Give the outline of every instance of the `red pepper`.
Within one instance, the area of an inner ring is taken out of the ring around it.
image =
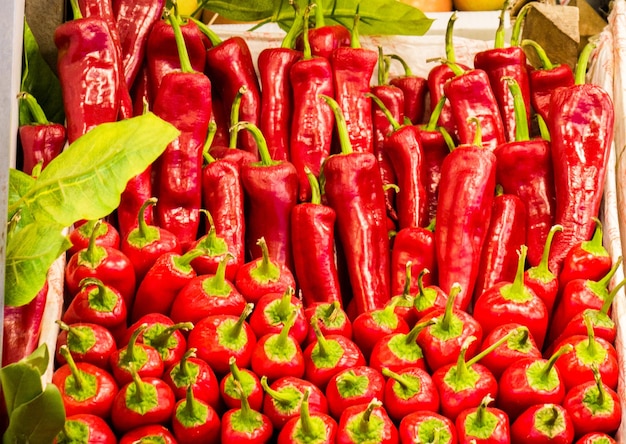
[[[440,399],[437,389],[434,384],[430,375],[425,369],[414,366],[408,366],[395,372],[392,371],[387,368],[382,368],[382,373],[387,379],[385,386],[383,398],[383,403],[390,417],[399,424],[404,417],[418,411],[428,411],[435,412],[439,411]]]
[[[158,22],[162,15],[165,4],[165,0],[159,0],[155,1],[149,0],[115,0],[114,7],[116,26],[119,34],[123,68],[127,87],[130,89],[133,85],[144,60],[148,38],[152,27]]]
[[[391,125],[392,129],[385,138],[382,149],[390,161],[396,176],[399,190],[396,196],[396,205],[398,216],[398,229],[423,226],[427,216],[427,200],[426,191],[422,181],[423,173],[423,153],[418,128],[411,124],[401,125],[381,101],[374,96],[370,96],[383,112]]]
[[[247,122],[241,122],[237,125],[251,132],[257,145],[261,161],[256,163],[243,164],[241,174],[242,182],[247,199],[246,232],[246,249],[253,260],[262,257],[262,252],[256,241],[262,237],[265,239],[271,258],[293,270],[293,259],[291,247],[291,229],[290,216],[292,208],[297,204],[298,174],[294,165],[290,162],[273,160],[269,155],[268,147],[261,132],[254,124]]]
[[[403,91],[404,101],[404,107],[403,114],[412,124],[417,125],[421,124],[424,118],[426,105],[426,97],[429,91],[427,79],[413,74],[408,64],[401,57],[396,54],[391,54],[390,58],[400,61],[404,70],[404,75],[395,76],[389,79],[389,84],[399,88]]]
[[[528,328],[518,323],[507,323],[495,328],[484,337],[481,346],[481,352],[492,345],[510,332],[517,329],[515,334],[508,336],[508,339],[490,352],[481,359],[481,364],[488,368],[498,380],[504,371],[509,365],[518,360],[524,358],[542,358],[542,353],[528,329]]]
[[[140,210],[145,201],[153,197],[153,191],[152,174],[153,164],[150,164],[143,172],[134,177],[129,180],[120,198],[120,202],[116,210],[118,232],[123,237],[127,236],[137,225]],[[144,211],[143,218],[146,224],[154,224],[153,212],[151,206]]]
[[[99,324],[84,322],[69,325],[61,321],[57,321],[60,331],[57,340],[55,354],[56,361],[60,366],[67,362],[60,348],[65,346],[71,355],[75,362],[87,362],[108,371],[109,369],[110,356],[117,350],[115,339],[110,331],[105,327]]]
[[[134,323],[141,317],[149,313],[169,314],[172,305],[179,291],[192,279],[196,276],[196,272],[191,266],[191,261],[202,254],[202,250],[194,249],[182,255],[175,252],[163,253],[154,263],[138,286],[134,301],[132,305],[131,318]]]
[[[342,335],[352,340],[352,323],[343,309],[342,309],[339,301],[335,301],[330,303],[322,302],[317,302],[309,306],[305,307],[305,316],[309,325],[314,317],[318,318],[318,325],[321,332],[325,335],[329,335],[333,334]],[[313,329],[309,327],[306,343],[307,345],[316,339],[315,333]]]
[[[71,416],[78,413],[90,413],[105,419],[109,418],[115,398],[118,392],[118,385],[111,374],[106,370],[86,362],[75,362],[66,347],[59,350],[67,362],[55,370],[51,381],[60,391],[66,415]]]
[[[456,282],[461,285],[461,293],[456,302],[458,308],[467,309],[470,304],[476,281],[481,254],[481,248],[487,234],[495,187],[496,158],[490,150],[476,144],[470,145],[462,145],[453,150],[445,159],[442,166],[436,218],[435,245],[438,267],[438,285],[448,294]],[[476,139],[480,140],[481,129],[479,127]],[[460,128],[475,126],[468,123]]]
[[[82,249],[88,247],[89,243],[96,220],[91,220],[79,225],[75,224],[73,230],[69,233],[68,238],[73,245],[65,252],[70,256]],[[105,246],[119,249],[121,242],[120,232],[107,220],[100,220],[96,235],[95,241],[96,245]]]
[[[304,306],[308,307],[315,303],[330,303],[337,301],[341,306],[342,302],[341,291],[335,258],[335,228],[336,214],[334,210],[328,206],[322,204],[319,183],[313,174],[307,171],[311,189],[311,201],[301,203],[293,207],[291,213],[291,241],[294,263],[294,270]]]
[[[456,64],[456,59],[453,38],[454,23],[457,19],[457,13],[453,11],[448,21],[445,36],[445,52],[446,56],[445,61],[434,67],[428,72],[427,81],[431,104],[437,104],[443,99],[442,107],[436,118],[435,124],[442,127],[458,142],[458,136],[457,125],[465,122],[457,123],[453,114],[451,102],[445,98],[444,88],[446,83],[457,75],[452,69],[450,64]],[[461,64],[457,65],[463,70],[467,70],[470,68]]]
[[[260,122],[261,108],[261,96],[259,82],[250,50],[246,41],[241,36],[234,36],[222,41],[205,23],[192,19],[209,39],[212,45],[206,51],[206,71],[222,100],[226,110],[230,110],[235,97],[242,86],[246,88],[246,92],[241,99],[240,116],[241,121],[248,122],[258,126]],[[257,145],[253,137],[246,132],[239,134],[238,146],[242,149],[258,156]]]
[[[122,434],[141,426],[148,424],[168,424],[174,412],[175,398],[169,386],[159,378],[147,377],[141,378],[133,371],[133,381],[122,387],[115,398],[111,414],[111,420],[113,427],[117,432]]]
[[[425,410],[420,410],[410,413],[400,421],[399,428],[399,434],[401,442],[411,442],[417,436],[424,436],[427,441],[445,444],[457,444],[457,437],[456,428],[453,421],[437,412]]]
[[[576,72],[576,84],[568,88],[560,88],[552,95],[550,117],[548,124],[552,141],[551,146],[554,170],[555,188],[557,198],[556,205],[555,223],[563,225],[563,231],[555,236],[550,257],[550,267],[556,274],[560,272],[564,258],[571,248],[577,243],[591,238],[595,224],[593,218],[597,216],[602,198],[608,160],[613,138],[614,110],[612,101],[608,93],[600,87],[592,84],[583,84],[588,58],[596,44],[590,42],[581,53]]]
[[[149,424],[147,425],[139,426],[123,434],[120,439],[118,444],[135,444],[144,440],[150,441],[151,440],[155,440],[164,444],[177,444],[177,442],[171,431],[166,427],[160,424]]]
[[[414,298],[414,306],[416,313],[418,321],[432,311],[438,308],[443,308],[447,305],[448,296],[441,288],[435,285],[424,286],[424,277],[431,273],[426,267],[420,273],[418,276],[418,290]]]
[[[390,257],[389,239],[387,234],[385,200],[383,187],[379,172],[376,158],[373,153],[352,151],[346,128],[345,121],[337,103],[331,98],[324,96],[325,100],[331,105],[336,119],[342,146],[342,153],[328,157],[323,166],[324,194],[330,207],[335,210],[337,217],[338,237],[346,257],[349,277],[353,293],[352,297],[357,314],[381,308],[390,300],[390,288],[389,279]]]
[[[66,130],[64,125],[48,121],[46,115],[34,96],[26,92],[21,92],[17,97],[24,101],[32,118],[32,122],[20,126],[19,130],[19,136],[21,151],[23,155],[23,160],[22,171],[30,175],[34,172],[35,166],[41,162],[41,169],[45,168],[49,163],[53,159],[63,150],[66,142]]]
[[[28,356],[36,349],[39,344],[40,334],[42,326],[42,322],[45,310],[49,288],[48,280],[47,279],[42,287],[28,304],[16,307],[5,305],[3,307],[2,367],[17,362]]]
[[[133,380],[133,373],[141,377],[148,377],[161,378],[165,368],[163,361],[158,351],[150,345],[138,341],[138,337],[147,328],[147,324],[141,324],[134,330],[127,343],[116,350],[110,357],[110,368],[115,379],[119,385],[125,385]]]
[[[74,19],[63,23],[56,28],[54,34],[54,41],[58,51],[57,69],[62,88],[62,93],[67,125],[67,139],[70,144],[79,137],[101,123],[117,121],[120,108],[120,85],[123,81],[118,49],[105,19],[95,16],[83,18],[76,0],[72,0],[72,9]]]
[[[614,444],[616,443],[615,439],[611,436],[605,433],[599,432],[591,432],[579,437],[581,438],[574,443],[577,444]]]
[[[96,415],[87,413],[78,413],[71,416],[67,416],[63,429],[56,437],[54,443],[57,444],[68,444],[74,442],[78,442],[108,444],[117,444],[117,438],[112,429],[104,419]]]
[[[309,36],[311,50],[313,55],[329,59],[334,50],[343,46],[350,46],[351,37],[350,32],[343,24],[327,25],[324,16],[324,5],[322,0],[316,0],[313,2],[315,9],[315,28],[311,29]],[[297,40],[296,47],[302,50],[304,46],[303,37]]]
[[[331,152],[334,124],[335,119],[333,113],[329,112],[328,105],[319,99],[319,94],[334,96],[333,76],[330,61],[324,57],[314,57],[309,42],[309,29],[305,20],[304,35],[304,48],[302,58],[293,64],[290,71],[290,79],[291,87],[294,92],[293,113],[291,120],[289,152],[289,157],[298,171],[299,185],[298,199],[302,202],[311,199],[311,191],[305,167],[309,169],[315,177],[319,177],[322,164]]]
[[[489,404],[494,400],[490,396],[486,396],[479,406],[467,409],[460,414],[456,419],[455,423],[459,439],[459,443],[466,444],[481,442],[492,444],[508,444],[511,442],[510,437],[510,426],[509,419],[505,412],[496,407],[490,407]]]
[[[527,237],[526,232],[526,204],[516,195],[502,193],[502,188],[497,185],[488,231],[482,249],[478,274],[475,286],[474,301],[494,285],[503,281],[512,282],[515,278],[518,262],[516,253],[525,242]]]
[[[285,36],[280,47],[265,48],[259,53],[257,61],[260,86],[262,92],[261,96],[259,126],[267,141],[270,148],[270,157],[277,160],[290,160],[290,129],[293,116],[294,104],[294,96],[290,78],[290,72],[293,66],[302,56],[302,52],[294,49],[295,39],[303,24],[302,15],[296,13],[293,23],[289,31]],[[303,91],[299,90],[297,95],[301,95]]]
[[[562,405],[550,403],[542,403],[530,407],[523,412],[511,425],[511,442],[516,443],[532,442],[537,444],[553,442],[574,443],[574,427],[569,414]]]
[[[219,414],[212,406],[203,401],[196,398],[191,387],[186,390],[186,398],[178,400],[175,406],[171,427],[175,437],[180,442],[215,442],[219,439],[221,428],[221,423]]]
[[[265,401],[263,382],[255,372],[248,368],[239,368],[236,362],[235,356],[229,358],[228,364],[230,371],[223,376],[220,382],[220,396],[223,403],[227,409],[241,408],[241,391],[248,400],[248,403],[253,410],[262,411],[262,407]],[[241,386],[241,390],[237,387],[237,383]]]
[[[146,223],[145,212],[147,208],[156,205],[158,199],[154,198],[150,198],[144,202],[139,211],[137,222],[137,227],[131,230],[123,239],[121,243],[121,249],[128,257],[133,264],[137,279],[141,281],[160,256],[166,253],[171,253],[182,254],[182,248],[178,239],[173,233],[166,229]]]
[[[355,152],[373,153],[374,147],[374,138],[372,116],[372,106],[371,99],[365,95],[370,89],[370,83],[374,70],[377,66],[378,56],[377,52],[370,49],[361,48],[357,26],[360,17],[357,10],[351,35],[351,42],[349,47],[339,47],[331,54],[330,59],[332,67],[335,97],[343,114],[346,123],[349,140]]]
[[[478,52],[474,58],[474,68],[485,71],[489,78],[490,85],[496,99],[504,127],[505,140],[510,142],[516,140],[517,126],[525,125],[525,130],[529,130],[530,112],[530,91],[527,59],[523,49],[519,44],[519,39],[521,28],[528,7],[521,12],[515,22],[510,45],[505,48],[504,35],[504,20],[507,8],[502,7],[500,17],[499,25],[496,31],[494,48]],[[525,105],[526,120],[517,119],[514,103],[514,99],[507,83],[506,77],[513,78],[518,84],[521,97]]]
[[[295,318],[288,334],[299,344],[303,344],[308,334],[309,324],[305,316],[304,309],[301,300],[295,296],[293,288],[288,288],[284,293],[268,293],[262,296],[257,302],[254,310],[250,317],[249,323],[258,339],[270,333],[280,333],[283,329],[284,324],[289,320],[291,316],[295,313]]]
[[[119,291],[128,307],[132,306],[136,287],[136,279],[134,269],[128,257],[120,250],[110,247],[96,245],[95,240],[97,235],[99,223],[95,223],[88,247],[78,251],[70,257],[65,268],[64,281],[68,294],[74,297],[80,289],[80,282],[86,277],[94,277]]]
[[[336,442],[338,444],[355,444],[363,442],[367,439],[371,439],[380,444],[398,444],[399,440],[397,428],[378,399],[374,399],[368,403],[364,403],[348,407],[341,415],[339,421]]]
[[[196,240],[199,226],[199,211],[201,200],[202,151],[207,134],[211,107],[211,81],[202,72],[194,71],[181,33],[178,18],[170,15],[169,21],[174,29],[180,57],[181,70],[168,73],[162,78],[158,91],[155,96],[154,113],[175,126],[181,133],[177,139],[169,145],[157,161],[156,197],[160,200],[156,211],[157,225],[169,230],[178,237],[184,251],[188,249],[191,243]]]
[[[399,317],[401,318],[410,326],[415,324],[417,320],[417,310],[415,310],[415,297],[411,294],[410,290],[413,281],[411,269],[412,265],[410,260],[406,263],[405,270],[405,284],[401,293],[392,296],[389,303],[394,305],[394,310]]]
[[[324,413],[317,411],[311,411],[309,405],[310,389],[304,392],[299,410],[299,414],[289,420],[280,430],[277,439],[277,444],[302,444],[310,442],[316,442],[322,444],[331,444],[335,442],[337,427],[336,421],[330,416]]]
[[[549,231],[554,222],[556,200],[550,143],[546,140],[539,138],[530,139],[526,114],[527,114],[520,87],[510,76],[502,80],[507,82],[514,101],[515,117],[518,121],[514,140],[505,143],[497,147],[494,152],[496,156],[496,179],[502,186],[505,193],[516,195],[524,201],[527,207],[526,230],[526,243],[528,247],[528,260],[531,267],[539,264]]]
[[[369,402],[374,399],[382,400],[384,393],[385,379],[380,370],[365,365],[343,370],[334,375],[329,381],[325,391],[329,406],[329,410],[332,417],[339,419],[343,411],[352,406]]]
[[[241,407],[228,410],[222,417],[221,437],[221,442],[225,443],[230,442],[244,442],[252,444],[264,444],[270,442],[273,436],[273,427],[271,422],[267,416],[260,412],[256,411],[251,408],[246,395],[244,394],[240,384],[235,381],[235,385],[240,395],[241,403]]]
[[[373,347],[369,357],[369,366],[382,372],[384,368],[391,371],[399,371],[407,367],[417,367],[426,370],[426,362],[421,348],[416,342],[417,337],[423,329],[432,324],[430,321],[416,323],[409,332],[397,332],[388,334],[377,340]]]
[[[545,122],[549,121],[550,102],[552,94],[558,87],[568,87],[573,86],[575,82],[574,73],[571,67],[567,64],[559,64],[555,65],[551,62],[544,49],[535,41],[525,39],[521,41],[522,47],[531,46],[535,51],[541,64],[540,68],[529,71],[530,98],[530,102],[534,110]]]

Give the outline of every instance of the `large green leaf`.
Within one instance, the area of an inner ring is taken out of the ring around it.
[[[30,355],[26,358],[18,362],[7,365],[0,369],[0,381],[2,384],[2,391],[9,416],[16,407],[29,402],[42,393],[42,386],[41,377],[48,365],[49,359],[49,353],[46,345],[42,344]]]
[[[207,0],[202,4],[205,8],[217,13],[226,18],[237,21],[254,21],[266,19],[271,16],[275,8],[275,1],[271,0],[237,0],[233,1],[221,0]]]
[[[129,180],[140,173],[162,153],[170,142],[178,136],[179,132],[173,126],[151,113],[121,121],[100,125],[75,141],[43,170],[33,185],[22,198],[9,207],[9,214],[15,213],[17,207],[27,208],[36,220],[54,222],[67,227],[80,219],[98,219],[110,214],[119,204],[121,194]]]
[[[53,384],[48,384],[40,395],[36,397],[29,402],[21,405],[16,408],[10,418],[9,425],[3,437],[3,444],[51,443],[62,429],[65,422],[65,411],[61,395],[58,388]]]
[[[9,306],[20,306],[26,304],[32,300],[44,285],[47,276],[47,272],[57,258],[70,247],[71,243],[62,232],[63,226],[54,222],[34,221],[13,232],[9,233],[6,255],[5,280],[5,304]]]
[[[43,109],[49,121],[63,124],[65,119],[60,82],[58,78],[54,73],[41,54],[39,46],[28,24],[24,22],[23,49],[23,60],[21,89],[30,93],[35,97]],[[20,103],[19,110],[19,121],[20,125],[28,124],[32,121],[30,113],[25,104]]]

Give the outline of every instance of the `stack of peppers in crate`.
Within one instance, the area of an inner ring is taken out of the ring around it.
[[[74,3],[73,17],[55,32],[69,144],[101,124],[152,112],[181,132],[152,165],[127,183],[117,210],[106,219],[75,224],[65,272],[66,309],[61,320],[53,382],[62,393],[68,419],[56,442],[91,442],[87,436],[101,434],[105,442],[129,443],[150,437],[168,442],[379,442],[554,442],[573,443],[612,442],[621,420],[621,405],[616,393],[618,371],[611,301],[622,285],[608,286],[622,259],[613,263],[602,243],[602,226],[598,216],[613,132],[613,107],[607,92],[583,81],[592,46],[585,47],[576,70],[552,65],[536,42],[519,41],[522,12],[509,45],[504,45],[502,24],[496,32],[495,47],[476,54],[473,68],[455,63],[452,41],[454,13],[447,26],[446,57],[424,78],[413,75],[401,56],[360,46],[357,12],[352,29],[325,23],[319,7],[297,12],[281,47],[264,48],[255,62],[243,37],[220,38],[209,26],[192,18],[182,18],[159,2],[81,0]],[[39,145],[25,166],[55,157]],[[531,68],[523,50],[537,51],[544,65]],[[389,78],[390,64],[400,61],[405,73]],[[28,136],[22,131],[25,159]]]

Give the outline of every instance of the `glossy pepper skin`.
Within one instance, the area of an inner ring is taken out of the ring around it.
[[[120,108],[120,84],[123,80],[120,70],[119,54],[107,23],[104,19],[96,17],[83,18],[77,5],[73,9],[75,18],[62,24],[55,29],[54,42],[58,51],[57,68],[60,81],[67,125],[67,137],[69,144],[102,122],[116,122]]]
[[[305,167],[318,177],[324,161],[331,153],[335,119],[327,104],[317,96],[321,94],[333,97],[335,92],[331,64],[327,58],[312,55],[312,49],[308,43],[309,29],[305,26],[303,40],[305,44],[302,57],[292,66],[289,74],[292,90],[299,93],[294,94],[293,113],[291,120],[290,135],[289,156],[297,171],[299,185],[298,198],[300,202],[308,201],[311,197],[311,190]]]
[[[36,98],[27,92],[19,93],[18,98],[25,102],[33,119],[29,124],[21,125],[19,129],[19,137],[23,160],[22,171],[28,174],[32,174],[34,168],[40,161],[42,169],[63,150],[66,142],[66,130],[64,125],[48,121],[42,108],[37,102]]]
[[[334,209],[337,215],[337,228],[338,238],[345,253],[349,278],[353,293],[352,297],[357,314],[381,308],[390,300],[389,268],[390,264],[389,241],[387,233],[385,200],[383,187],[376,158],[373,153],[352,152],[345,127],[345,122],[336,102],[330,98],[324,97],[333,108],[342,141],[343,153],[329,156],[323,165],[324,194],[330,207]]]
[[[310,30],[309,38],[311,49],[313,55],[329,59],[334,50],[342,46],[350,46],[351,37],[349,29],[340,24],[330,25],[326,24],[324,13],[324,5],[322,0],[317,0],[314,2],[315,22],[315,27]],[[296,48],[302,50],[304,47],[304,37],[300,35],[296,42]]]
[[[613,130],[615,117],[613,103],[608,93],[598,85],[584,84],[585,60],[594,47],[591,42],[581,54],[576,73],[576,83],[573,87],[559,89],[552,95],[549,122],[556,198],[555,223],[563,226],[563,231],[555,235],[550,255],[550,269],[558,273],[568,252],[575,244],[591,238],[595,227],[594,217],[598,215],[606,174],[609,155],[613,139]]]
[[[291,240],[294,262],[294,270],[301,293],[304,306],[309,307],[316,303],[328,303],[337,302],[342,305],[341,289],[335,259],[335,229],[336,213],[331,207],[322,204],[319,185],[311,172],[308,177],[311,182],[312,198],[311,202],[303,202],[293,207],[290,217],[291,221]]]
[[[433,284],[437,274],[437,265],[435,249],[435,225],[434,220],[428,227],[409,227],[399,230],[394,239],[391,254],[391,294],[395,296],[403,293],[406,280],[406,269],[408,262],[411,262],[411,275],[416,277],[425,269],[430,271],[423,276],[423,285],[426,286]],[[419,290],[417,277],[410,282],[409,293],[414,296]]]
[[[389,84],[402,90],[404,99],[404,108],[403,110],[404,116],[410,120],[412,124],[417,125],[421,124],[425,115],[426,97],[429,91],[427,79],[413,74],[408,64],[397,55],[390,55],[391,58],[401,61],[404,71],[404,75],[400,75],[394,76],[389,79]]]
[[[163,77],[154,102],[154,113],[177,128],[182,133],[171,143],[157,160],[156,175],[156,197],[160,200],[156,210],[157,225],[170,231],[178,238],[184,251],[197,239],[200,219],[201,194],[202,152],[207,135],[211,112],[211,82],[205,74],[194,70],[181,34],[178,18],[170,15],[169,20],[178,37],[181,70],[170,72]]]
[[[470,305],[476,281],[483,243],[487,233],[495,188],[495,175],[496,159],[491,150],[473,145],[458,146],[447,156],[442,165],[439,195],[436,217],[435,246],[439,268],[438,278],[439,286],[448,294],[455,282],[461,284],[461,292],[455,302],[458,307],[465,309]]]

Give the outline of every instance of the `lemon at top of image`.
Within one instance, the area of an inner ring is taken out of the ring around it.
[[[484,11],[501,10],[505,0],[422,0],[397,0],[417,8],[424,12],[446,12],[455,9],[462,11]]]

